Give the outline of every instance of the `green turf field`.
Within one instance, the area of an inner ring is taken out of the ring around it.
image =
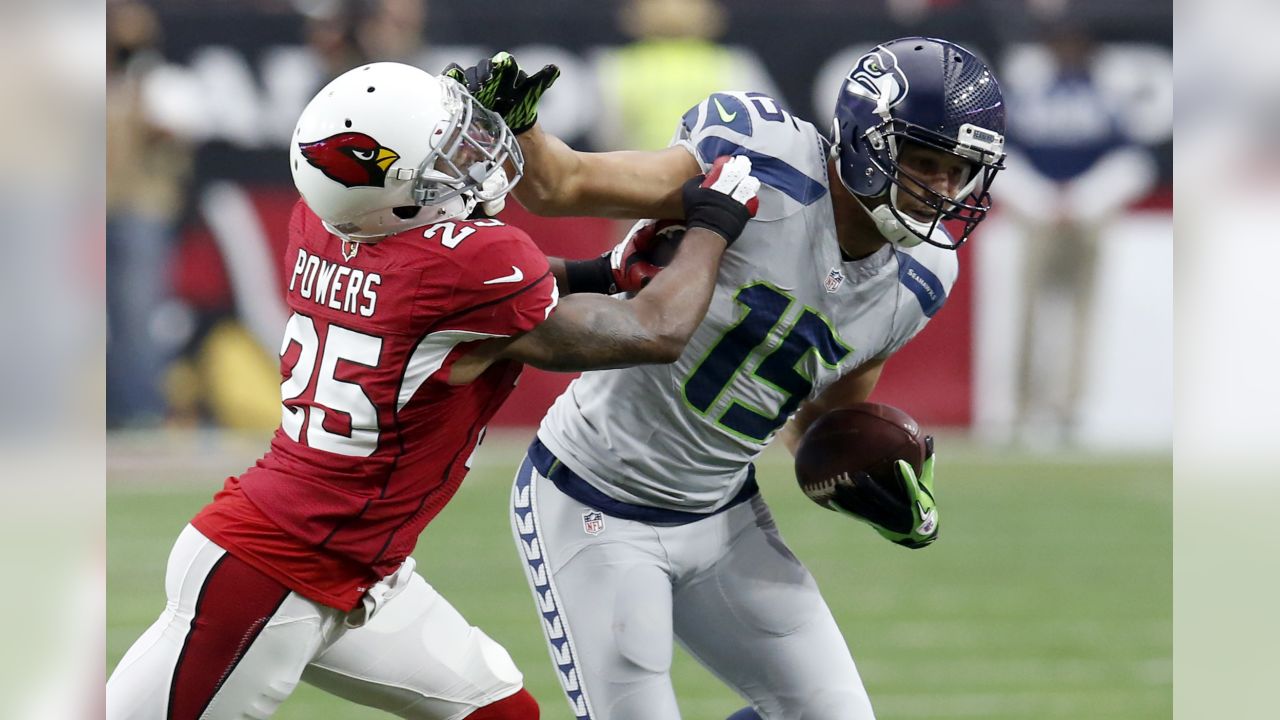
[[[785,453],[771,451],[759,465],[761,485],[788,543],[813,571],[850,644],[880,720],[927,718],[1142,720],[1171,718],[1171,466],[1167,459],[1090,458],[1080,455],[1039,458],[973,448],[955,440],[939,442],[938,494],[944,535],[933,547],[915,552],[889,545],[864,526],[813,505],[794,487]],[[221,483],[222,475],[242,469],[266,443],[227,443],[218,439],[146,437],[113,440],[108,463],[108,668],[163,608],[163,569],[170,545],[183,525]],[[548,719],[571,718],[556,682],[510,536],[506,510],[511,477],[520,458],[520,445],[498,439],[487,443],[455,501],[425,533],[416,554],[422,574],[461,611],[511,652]],[[685,720],[721,720],[744,703],[679,651],[673,673]],[[280,720],[352,720],[387,716],[337,700],[304,685],[281,707]]]

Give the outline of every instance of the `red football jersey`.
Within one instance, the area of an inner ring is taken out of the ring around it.
[[[238,478],[232,478],[193,522],[206,536],[302,595],[345,610],[355,606],[369,584],[394,571],[412,551],[420,533],[456,492],[486,423],[510,393],[522,366],[510,361],[497,362],[469,384],[450,384],[449,369],[473,342],[527,332],[546,319],[557,301],[556,284],[547,260],[524,232],[493,219],[444,222],[392,236],[376,243],[353,245],[327,232],[314,214],[299,201],[289,224],[287,303],[291,311],[281,348],[282,423],[266,455]]]

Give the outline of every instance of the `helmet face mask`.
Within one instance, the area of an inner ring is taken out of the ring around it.
[[[315,96],[300,116],[291,145],[291,164],[294,182],[304,200],[332,232],[348,240],[371,241],[406,230],[470,214],[479,203],[490,216],[501,210],[505,196],[521,178],[524,160],[514,137],[500,117],[480,105],[457,82],[399,63],[376,63],[356,68],[333,80]],[[510,178],[503,165],[509,165],[515,172]]]
[[[928,38],[905,38],[880,45],[862,57],[849,74],[838,96],[832,141],[832,152],[842,184],[857,198],[885,238],[905,248],[924,242],[952,250],[962,244],[990,209],[990,188],[998,171],[1004,168],[1004,105],[998,85],[983,62],[956,44]],[[901,164],[903,149],[915,145],[959,158],[969,167],[966,178],[954,195],[941,193]],[[899,200],[910,197],[907,204],[930,211],[927,221],[905,212]],[[941,226],[950,220],[959,223],[959,235],[954,240]]]
[[[498,115],[480,105],[461,85],[452,80],[442,78],[445,88],[445,107],[451,111],[449,126],[435,129],[434,135],[440,139],[418,167],[412,194],[417,205],[438,205],[462,193],[472,193],[479,202],[492,201],[502,197],[512,189],[522,176],[523,156],[515,137]],[[508,159],[516,169],[516,176],[508,178],[502,168]]]
[[[918,129],[904,128],[895,121],[887,121],[887,128],[874,127],[867,133],[879,138],[887,147],[887,152],[867,155],[872,167],[889,179],[888,195],[884,204],[899,222],[924,242],[952,249],[962,244],[985,217],[991,206],[990,188],[998,171],[1004,168],[1002,152],[984,157],[970,148],[947,147],[947,142],[921,135]],[[966,176],[955,193],[944,193],[936,191],[926,179],[918,176],[902,162],[904,151],[912,144],[965,159],[967,168]],[[924,221],[903,211],[899,197],[904,195],[929,210],[932,216]],[[947,234],[938,232],[942,222],[959,222],[959,237],[952,243]],[[877,141],[868,140],[874,147]],[[915,244],[908,239],[904,244]]]

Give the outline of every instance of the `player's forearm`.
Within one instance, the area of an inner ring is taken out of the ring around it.
[[[689,231],[671,265],[633,299],[629,301],[589,294],[577,294],[564,298],[552,316],[532,331],[504,344],[498,356],[523,362],[542,369],[557,371],[578,371],[672,362],[679,357],[705,314],[713,292],[718,263],[725,247],[724,239],[709,230],[696,228]]]
[[[575,151],[559,139],[535,126],[520,136],[519,142],[526,161],[524,177],[513,193],[525,207],[536,214],[550,216],[585,216],[631,218],[681,218],[680,185],[698,172],[697,162],[682,148],[655,153],[628,151],[593,153]]]
[[[816,397],[804,402],[779,434],[780,439],[789,452],[794,455],[800,440],[811,424],[827,411],[867,401],[877,382],[884,367],[885,359],[876,359],[867,362],[842,377]]]
[[[633,300],[642,323],[656,334],[660,343],[671,355],[673,361],[680,356],[692,335],[704,318],[713,295],[720,259],[727,245],[721,236],[707,229],[694,227],[687,231],[671,264],[642,290]]]
[[[665,363],[672,360],[660,337],[637,317],[633,302],[606,296],[585,294],[565,297],[552,316],[540,326],[509,344],[501,355],[544,370],[568,372],[626,367],[639,364]]]
[[[552,273],[556,280],[558,292],[562,296],[578,293],[612,294],[618,291],[609,255],[605,254],[599,257],[581,260],[569,260],[561,258],[548,258]]]
[[[778,438],[790,453],[794,456],[800,440],[814,420],[822,414],[816,402],[804,402],[779,433]]]
[[[556,281],[558,291],[560,295],[567,295],[571,293],[566,268],[566,260],[562,258],[552,257],[547,257],[551,271]]]
[[[518,141],[525,159],[524,176],[513,192],[522,205],[536,214],[549,216],[573,214],[576,174],[581,168],[580,154],[558,138],[543,131],[539,124],[535,124],[532,128],[520,135]]]

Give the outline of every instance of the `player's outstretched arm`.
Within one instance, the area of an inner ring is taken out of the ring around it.
[[[624,151],[593,153],[576,151],[535,124],[530,130],[517,138],[526,159],[524,179],[515,187],[514,195],[525,207],[536,214],[551,216],[577,216],[677,218],[681,216],[680,187],[687,179],[698,174],[700,169],[694,157],[682,147],[671,147],[652,152]]]
[[[513,193],[530,211],[542,215],[580,215],[633,218],[681,218],[681,185],[701,171],[695,159],[684,148],[674,147],[655,152],[621,152],[593,153],[577,152],[537,124],[537,106],[541,97],[560,74],[557,67],[551,64],[528,76],[509,53],[501,52],[466,69],[453,63],[443,73],[462,84],[481,104],[501,115],[518,139],[525,158],[524,178]]]
[[[686,229],[683,221],[650,219],[636,222],[621,242],[597,258],[582,260],[571,260],[547,257],[561,296],[584,292],[610,294],[639,292],[671,262]]]
[[[640,364],[671,362],[678,358],[706,312],[713,293],[719,260],[725,248],[741,233],[756,207],[759,181],[750,175],[750,162],[746,157],[722,158],[703,181],[691,180],[683,187],[683,203],[687,209],[687,232],[671,264],[630,301],[595,295],[569,295],[542,325],[504,344],[494,357],[518,360],[543,369],[566,371],[622,367]]]

